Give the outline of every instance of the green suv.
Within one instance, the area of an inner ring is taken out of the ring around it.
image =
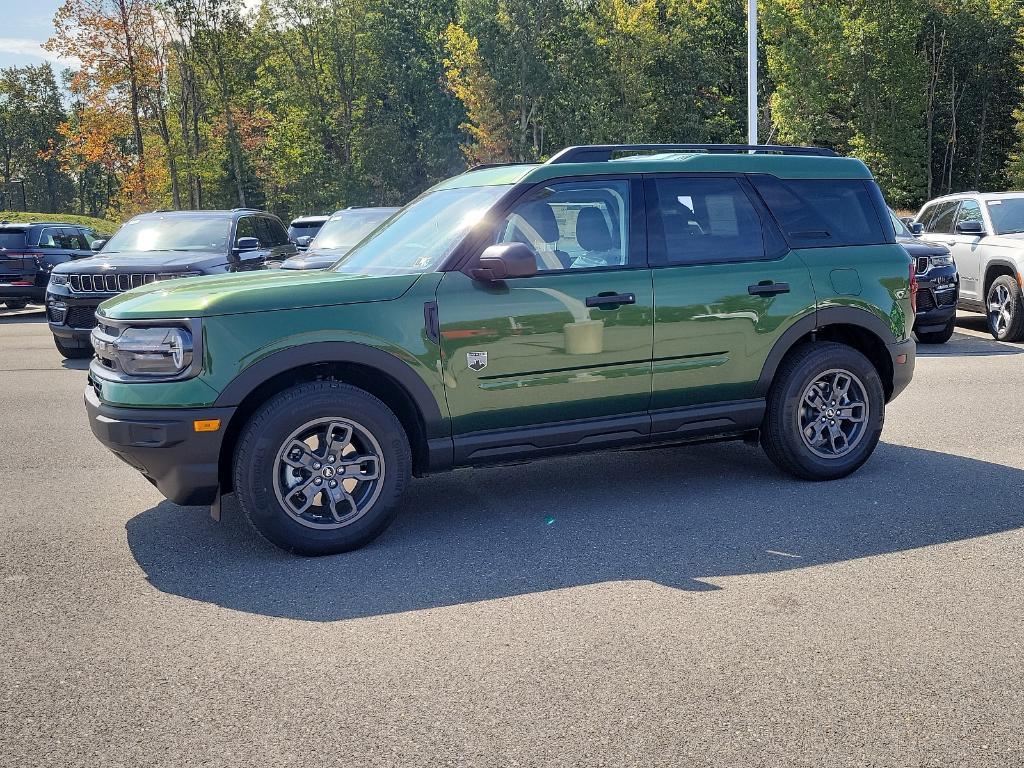
[[[896,237],[881,191],[862,162],[816,148],[720,145],[616,145],[567,148],[545,163],[479,167],[425,192],[325,272],[270,271],[189,278],[136,288],[102,303],[92,341],[96,351],[85,396],[91,429],[102,442],[178,504],[210,504],[218,518],[221,495],[232,491],[256,531],[281,548],[305,554],[335,553],[362,546],[385,530],[411,477],[463,466],[502,463],[576,451],[643,447],[720,438],[758,438],[771,460],[796,477],[817,480],[844,477],[865,462],[879,441],[886,403],[907,386],[914,368],[914,268]]]

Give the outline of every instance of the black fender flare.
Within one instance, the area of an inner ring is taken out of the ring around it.
[[[984,305],[987,301],[988,284],[987,277],[989,272],[992,267],[1005,267],[1016,278],[1020,273],[1017,266],[1008,260],[995,258],[988,261],[985,265],[985,272],[981,276],[981,285],[979,286],[981,290],[978,301]]]
[[[755,390],[757,397],[766,397],[777,369],[785,355],[807,334],[830,325],[840,324],[858,326],[877,337],[887,348],[899,342],[888,325],[880,318],[867,310],[853,307],[826,307],[799,319],[788,328],[774,345],[765,362]]]
[[[273,377],[293,369],[315,364],[346,363],[358,364],[379,370],[397,382],[408,394],[420,413],[427,438],[449,437],[439,405],[429,387],[410,365],[395,355],[381,349],[354,342],[313,342],[279,350],[253,363],[236,376],[222,391],[215,402],[215,407],[236,407],[260,386]]]

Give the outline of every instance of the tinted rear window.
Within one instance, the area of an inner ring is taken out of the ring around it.
[[[792,246],[798,248],[877,244],[888,242],[872,201],[869,184],[861,180],[784,180],[771,176],[752,176],[751,180],[780,225]]]
[[[6,249],[17,248],[24,248],[26,245],[26,232],[23,230],[4,230],[0,232],[0,248]]]

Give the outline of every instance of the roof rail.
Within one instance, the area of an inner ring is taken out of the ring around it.
[[[808,147],[781,145],[706,144],[610,144],[602,145],[571,146],[560,151],[547,160],[547,164],[594,162],[610,161],[615,152],[696,152],[730,154],[740,153],[775,154],[834,157],[838,154],[830,149],[815,147]]]
[[[262,211],[262,209],[251,207],[236,207],[231,209],[231,212],[254,211]]]
[[[503,167],[517,165],[523,165],[523,162],[507,161],[501,162],[487,162],[474,165],[468,168],[466,172],[470,172],[498,167]]]

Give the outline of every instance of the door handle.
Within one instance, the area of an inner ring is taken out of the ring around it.
[[[782,282],[777,283],[769,281],[765,281],[754,285],[749,285],[747,289],[748,294],[755,296],[768,296],[786,293],[790,292],[790,284]]]
[[[607,292],[586,298],[585,305],[590,308],[609,309],[614,309],[621,305],[636,303],[635,295],[631,293],[623,293],[625,294]]]

